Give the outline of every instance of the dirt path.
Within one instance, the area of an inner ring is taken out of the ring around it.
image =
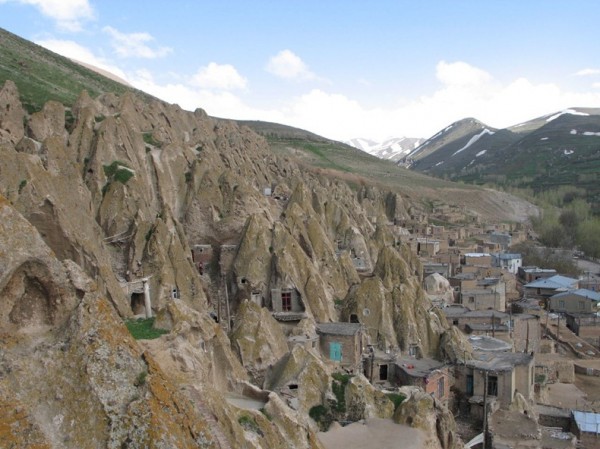
[[[354,423],[345,427],[338,428],[325,432],[318,433],[318,438],[326,449],[394,449],[400,447],[404,449],[421,449],[423,446],[424,436],[421,431],[403,425],[395,424],[392,420],[374,418],[366,420],[366,424],[358,423]]]

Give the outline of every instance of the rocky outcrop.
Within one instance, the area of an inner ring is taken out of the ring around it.
[[[368,380],[362,375],[351,377],[345,391],[346,398],[345,398],[348,420],[353,422],[370,418],[391,418],[394,413],[394,404],[384,393],[374,388]]]
[[[2,345],[0,392],[2,408],[12,408],[10,414],[14,427],[1,426],[0,443],[3,447],[30,447],[34,444],[44,447],[164,447],[217,447],[210,437],[207,424],[150,357],[143,354],[110,304],[99,293],[96,285],[71,261],[59,262],[42,240],[38,232],[0,196],[0,265],[4,268],[0,274]]]
[[[356,319],[365,325],[372,341],[385,348],[419,346],[423,355],[443,355],[456,360],[463,351],[459,337],[451,333],[443,316],[433,308],[420,287],[421,263],[389,232],[387,221],[407,217],[408,206],[401,196],[370,186],[352,187],[324,172],[302,169],[294,161],[275,155],[261,137],[235,123],[208,117],[200,108],[192,113],[162,102],[109,94],[93,99],[83,92],[70,109],[52,101],[30,116],[23,110],[14,84],[6,82],[0,93],[0,213],[4,214],[0,224],[0,324],[7,351],[2,353],[5,377],[0,377],[0,408],[18,410],[11,419],[29,430],[30,438],[15,441],[57,447],[107,446],[154,447],[319,447],[308,412],[312,407],[334,401],[330,368],[311,344],[316,323]],[[352,379],[345,392],[351,418],[391,415],[391,402],[359,377]],[[135,342],[121,322],[134,314],[135,304],[143,299],[142,279],[148,285],[155,325],[170,331],[160,339]],[[301,323],[281,325],[273,320],[271,290],[293,288],[304,310]],[[273,392],[264,406],[266,413],[242,410],[222,401],[229,394],[245,394],[251,381]],[[210,245],[215,255],[201,275],[190,251],[194,244]],[[234,329],[228,336],[229,323],[214,323],[225,304]],[[285,336],[307,338],[289,352]],[[43,375],[52,382],[38,382]]]
[[[458,449],[464,446],[457,433],[456,426],[452,413],[435,399],[421,390],[413,387],[402,387],[399,392],[407,397],[400,405],[394,414],[394,421],[399,424],[404,424],[419,429],[423,430],[427,437],[423,447],[434,449]]]
[[[285,336],[280,326],[272,317],[268,310],[246,300],[238,310],[236,321],[231,337],[232,344],[242,363],[248,372],[253,374],[256,384],[262,384],[261,380],[264,376],[264,371],[275,363],[289,351]]]

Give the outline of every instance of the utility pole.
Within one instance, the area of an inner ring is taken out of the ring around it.
[[[487,429],[488,425],[487,421],[487,406],[488,384],[488,372],[487,369],[484,373],[484,386],[483,409],[483,449],[488,449],[487,444],[487,436],[488,432]]]

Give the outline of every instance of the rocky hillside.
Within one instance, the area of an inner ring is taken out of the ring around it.
[[[0,279],[2,356],[0,390],[3,424],[0,428],[0,446],[84,447],[94,440],[94,447],[192,447],[319,448],[316,423],[307,416],[311,407],[331,401],[333,365],[323,359],[318,349],[291,343],[306,335],[316,335],[316,323],[345,321],[369,307],[365,323],[372,343],[405,351],[416,344],[422,354],[441,358],[463,353],[464,341],[450,331],[444,317],[435,311],[420,287],[421,265],[406,246],[398,246],[389,221],[408,217],[414,204],[396,192],[372,186],[350,184],[328,172],[308,169],[285,154],[273,153],[265,139],[235,122],[212,119],[200,109],[193,112],[128,93],[121,96],[105,93],[94,99],[84,91],[70,107],[51,100],[35,112],[26,112],[16,85],[8,80],[0,91]],[[359,389],[353,392],[352,417],[391,417],[394,408],[358,374]],[[123,323],[137,313],[150,314],[143,300],[146,287],[156,325],[169,332],[156,340],[134,340]],[[295,326],[283,326],[273,317],[274,292],[286,289],[294,292],[303,319]],[[243,395],[261,401],[263,412],[245,408],[223,399]],[[298,397],[291,401],[276,393],[293,382]],[[197,247],[211,255],[206,259],[191,258]],[[431,439],[430,447],[441,447],[446,434]]]

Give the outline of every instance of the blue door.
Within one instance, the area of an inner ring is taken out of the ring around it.
[[[468,396],[472,396],[474,392],[474,382],[473,375],[467,375],[466,380],[466,393]]]
[[[330,345],[330,359],[334,361],[337,361],[341,362],[342,358],[342,350],[341,343],[331,342]]]

